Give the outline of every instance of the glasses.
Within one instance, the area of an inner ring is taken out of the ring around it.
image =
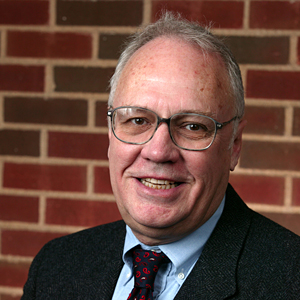
[[[169,118],[161,118],[154,112],[145,108],[129,106],[123,106],[108,110],[107,116],[111,118],[111,126],[113,133],[117,139],[125,143],[139,145],[144,144],[151,140],[160,124],[160,123],[165,122],[168,126],[170,136],[175,145],[182,149],[194,151],[199,151],[207,149],[212,145],[218,130],[222,129],[222,128],[238,118],[237,116],[226,122],[220,123],[209,117],[200,114],[192,113],[178,113],[173,115]]]

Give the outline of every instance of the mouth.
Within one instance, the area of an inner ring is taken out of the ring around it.
[[[172,181],[164,180],[160,180],[152,178],[142,178],[144,179],[139,179],[142,184],[150,188],[157,189],[171,189],[177,187],[181,183]]]

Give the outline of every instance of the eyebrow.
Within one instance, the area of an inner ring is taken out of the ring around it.
[[[200,110],[194,109],[187,109],[189,110],[184,110],[176,112],[173,114],[172,115],[180,113],[191,113],[198,114],[209,117],[214,118],[212,119],[216,118],[216,113],[210,112],[205,112]],[[152,109],[146,106],[128,105],[121,105],[123,106],[134,107],[144,109],[142,108],[147,109],[152,111],[159,115],[160,114],[156,112]],[[110,109],[113,109],[113,107],[110,107]]]
[[[212,118],[217,116],[216,115],[216,114],[212,112],[206,112],[195,109],[190,109],[192,110],[186,110],[178,112],[179,113],[193,113],[202,115],[207,116]]]

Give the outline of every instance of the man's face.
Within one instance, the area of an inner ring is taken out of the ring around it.
[[[151,140],[143,145],[133,145],[124,143],[116,139],[110,130],[109,134],[110,144],[108,152],[112,188],[121,214],[124,220],[131,228],[140,241],[150,245],[168,243],[179,239],[189,234],[208,220],[218,207],[224,195],[227,186],[230,169],[234,169],[239,156],[243,124],[240,123],[238,133],[232,147],[230,147],[233,131],[233,122],[218,132],[214,142],[209,149],[202,151],[189,151],[178,148],[170,138],[167,125],[162,123]],[[118,84],[114,100],[113,107],[126,106],[138,106],[155,111],[160,117],[167,118],[176,113],[183,112],[195,112],[210,116],[219,122],[226,122],[235,116],[233,102],[224,65],[218,56],[208,55],[204,57],[199,49],[175,38],[157,38],[139,49],[125,66]],[[167,184],[174,183],[173,188],[167,189],[158,189],[144,185],[141,180],[147,178],[158,180],[164,180]]]

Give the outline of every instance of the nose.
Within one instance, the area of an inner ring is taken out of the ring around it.
[[[161,123],[157,129],[154,135],[151,140],[144,144],[142,149],[141,154],[144,159],[150,160],[157,163],[171,162],[175,162],[179,158],[180,154],[180,150],[173,142],[171,138],[169,132],[167,123]]]

